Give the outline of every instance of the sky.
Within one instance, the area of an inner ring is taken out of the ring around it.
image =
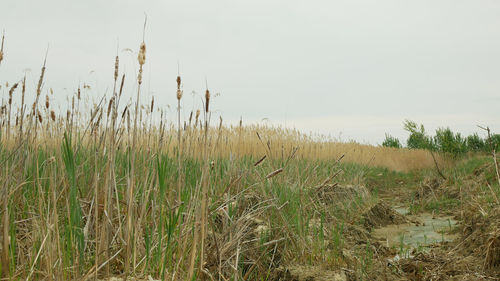
[[[145,36],[147,49],[143,89],[140,101],[148,103],[153,95],[157,105],[168,110],[171,120],[175,122],[176,76],[180,71],[184,92],[182,111],[185,119],[193,109],[199,108],[206,85],[212,91],[213,115],[222,115],[225,124],[236,124],[241,117],[244,124],[258,123],[295,128],[307,133],[327,135],[344,141],[353,140],[364,143],[381,144],[386,132],[405,141],[409,134],[402,129],[405,118],[424,124],[431,134],[437,127],[447,127],[466,135],[475,132],[484,134],[476,125],[489,126],[495,133],[500,131],[500,0],[424,0],[414,1],[392,0],[306,1],[286,0],[137,1],[97,0],[75,1],[3,0],[0,12],[0,29],[5,31],[4,61],[0,64],[0,84],[18,82],[26,73],[29,89],[34,93],[44,56],[48,47],[47,69],[43,93],[53,89],[55,103],[63,109],[67,106],[67,98],[83,83],[92,87],[84,93],[90,101],[112,93],[115,54],[120,54],[120,73],[126,73],[125,95],[132,100],[136,90],[137,54],[143,35],[144,16],[148,15]],[[3,86],[0,90],[3,100],[8,94]]]

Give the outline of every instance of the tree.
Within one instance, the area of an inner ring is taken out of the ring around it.
[[[467,149],[472,152],[486,151],[486,145],[483,139],[480,138],[477,133],[472,134],[474,135],[469,135],[466,140],[467,145]]]
[[[411,134],[407,140],[407,147],[411,149],[434,149],[433,143],[431,138],[426,135],[424,125],[418,125],[413,121],[409,120],[405,120],[404,125],[404,129]]]
[[[436,134],[434,137],[434,144],[437,150],[441,152],[448,153],[452,154],[453,156],[457,156],[467,152],[467,148],[466,139],[463,138],[460,133],[453,134],[450,128],[440,128],[436,130]]]

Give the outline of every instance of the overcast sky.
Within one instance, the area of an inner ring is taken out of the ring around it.
[[[121,72],[127,72],[127,95],[131,97],[136,88],[133,81],[137,71],[136,53],[142,40],[144,13],[148,16],[146,35],[147,54],[143,101],[148,102],[153,94],[159,106],[175,105],[175,81],[179,63],[185,94],[183,109],[185,115],[199,106],[200,94],[204,92],[206,76],[211,92],[221,94],[213,100],[213,109],[228,122],[238,120],[242,116],[244,123],[267,122],[311,132],[376,144],[382,141],[386,132],[406,140],[407,134],[402,128],[403,121],[408,118],[423,124],[432,132],[437,127],[448,126],[465,134],[478,131],[476,124],[488,125],[496,132],[500,132],[500,1],[425,0],[411,1],[394,0],[338,1],[208,0],[198,1],[107,1],[97,0],[75,1],[3,0],[0,11],[0,30],[5,29],[4,60],[0,66],[0,83],[18,81],[26,72],[31,88],[36,84],[47,45],[49,50],[44,91],[53,88],[59,106],[66,107],[65,97],[73,93],[81,82],[93,87],[86,94],[96,99],[106,93],[111,94],[114,59],[117,48],[121,59]],[[1,87],[2,98],[7,97],[6,89]]]

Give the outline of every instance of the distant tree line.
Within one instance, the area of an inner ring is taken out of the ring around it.
[[[456,157],[464,154],[468,152],[491,152],[493,148],[500,146],[500,134],[495,134],[491,135],[491,144],[487,137],[482,139],[477,133],[467,136],[463,136],[459,133],[455,133],[449,128],[438,128],[433,136],[427,134],[423,125],[419,125],[411,120],[406,120],[404,123],[404,129],[410,133],[410,134],[406,142],[406,147],[412,149],[426,149],[438,152],[446,153]],[[387,133],[381,146],[387,147],[402,148],[403,146],[398,139],[388,134]]]

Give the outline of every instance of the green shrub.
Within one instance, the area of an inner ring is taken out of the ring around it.
[[[386,133],[385,138],[385,139],[382,144],[383,147],[390,147],[397,148],[401,148],[402,146],[399,140],[399,139],[396,138]]]

